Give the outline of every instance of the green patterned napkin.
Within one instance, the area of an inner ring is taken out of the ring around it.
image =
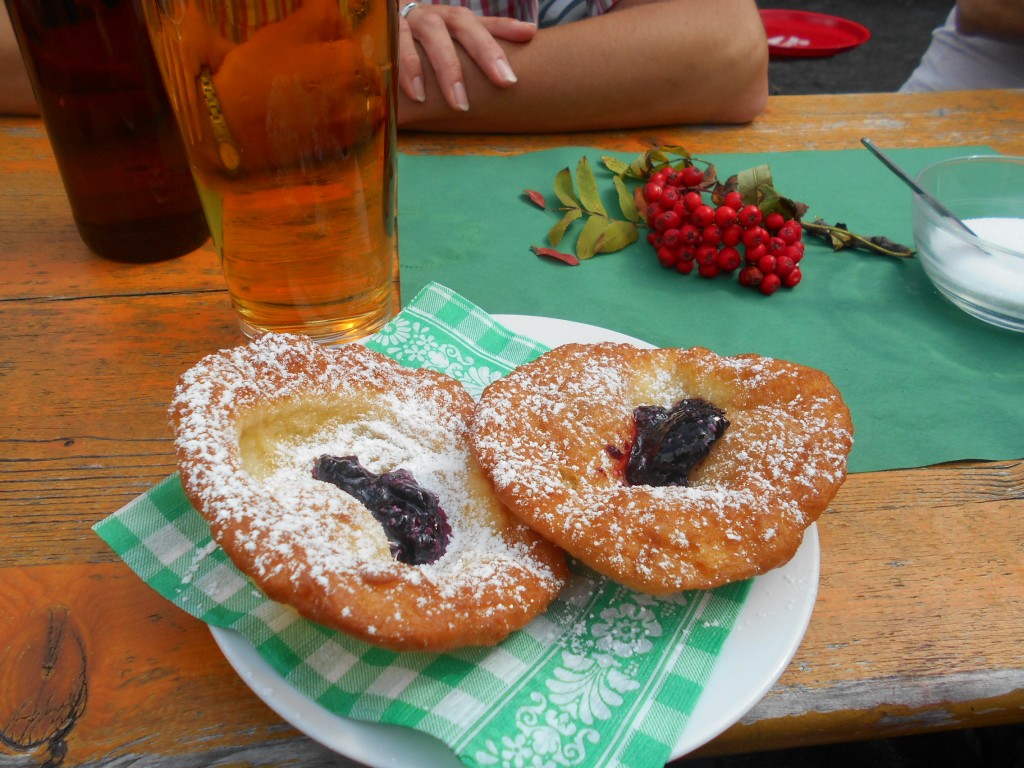
[[[205,622],[241,632],[273,668],[298,690],[335,714],[353,719],[407,726],[439,738],[468,766],[661,766],[668,760],[750,588],[749,581],[706,592],[682,593],[667,599],[645,596],[616,585],[577,565],[570,583],[545,614],[494,648],[465,649],[447,654],[399,653],[379,649],[301,618],[292,609],[265,598],[212,541],[205,521],[190,505],[175,474],[93,528],[144,581],[177,606]],[[368,345],[412,367],[429,367],[458,377],[476,394],[489,382],[546,350],[541,344],[507,330],[473,304],[441,285],[429,284]]]

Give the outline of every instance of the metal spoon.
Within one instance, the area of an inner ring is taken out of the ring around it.
[[[976,233],[959,218],[928,193],[901,168],[868,138],[862,138],[861,143],[914,191],[941,215],[951,220],[972,236],[977,237]]]

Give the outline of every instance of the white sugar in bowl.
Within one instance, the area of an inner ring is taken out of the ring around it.
[[[961,309],[982,320],[1004,328],[1024,332],[1024,157],[986,155],[956,158],[939,162],[924,169],[915,179],[921,187],[964,222],[974,234],[966,231],[953,220],[943,215],[918,194],[913,195],[914,237],[919,257],[927,275],[941,293]]]

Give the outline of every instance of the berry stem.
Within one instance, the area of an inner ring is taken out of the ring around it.
[[[836,252],[845,248],[859,248],[883,255],[896,258],[913,258],[915,251],[907,247],[883,237],[867,237],[854,233],[848,229],[844,223],[830,225],[820,218],[816,218],[813,222],[801,222],[802,228],[812,235],[829,243]]]

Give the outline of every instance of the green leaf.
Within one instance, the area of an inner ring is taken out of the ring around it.
[[[691,153],[682,146],[678,145],[664,145],[659,148],[664,152],[675,155],[683,159],[693,160]]]
[[[662,156],[658,148],[656,147],[645,152],[638,156],[629,166],[626,175],[630,177],[642,180],[648,178]]]
[[[647,179],[656,168],[671,164],[673,156],[683,161],[691,159],[691,155],[684,147],[671,145],[653,147],[642,154],[630,164],[627,171],[624,175],[639,179]]]
[[[634,242],[638,240],[638,229],[633,223],[619,220],[611,220],[596,244],[595,251],[599,253],[609,253],[621,250]]]
[[[583,215],[582,209],[577,208],[571,208],[566,213],[561,220],[550,229],[548,235],[548,240],[552,246],[557,246],[564,236],[569,226]]]
[[[620,208],[624,216],[632,222],[640,222],[642,218],[637,208],[634,192],[630,190],[620,176],[613,177],[613,183],[616,189]]]
[[[737,176],[737,188],[745,202],[759,205],[765,197],[764,188],[772,188],[772,179],[769,165],[766,164],[742,171]]]
[[[605,216],[593,215],[588,217],[586,222],[577,240],[576,247],[576,256],[582,260],[586,260],[594,256],[599,242],[609,226],[609,221]]]
[[[627,171],[624,175],[641,180],[647,177],[649,170],[645,154],[634,160],[628,167]]]
[[[649,213],[649,205],[643,194],[643,187],[638,185],[633,191],[633,196],[634,206],[637,213],[637,217],[634,221],[639,225],[646,225],[646,221]]]
[[[770,188],[765,201],[761,206],[762,212],[766,215],[771,212],[776,211],[782,214],[788,219],[794,219],[801,220],[808,210],[808,206],[800,202],[784,197],[775,188]]]
[[[606,168],[618,176],[620,176],[627,172],[629,168],[629,164],[617,158],[609,156],[602,156],[602,161]]]
[[[762,185],[759,189],[759,194],[760,198],[758,203],[763,213],[767,213],[776,210],[783,212],[780,208],[780,203],[781,197],[774,187],[770,185]]]
[[[575,194],[573,183],[572,175],[569,168],[564,168],[555,176],[554,190],[557,197],[565,206],[573,208],[579,208],[580,204]]]
[[[664,151],[662,147],[655,147],[645,153],[644,160],[645,169],[644,178],[648,178],[655,170],[671,163],[669,155]]]
[[[588,259],[599,253],[609,253],[621,250],[638,239],[638,228],[631,222],[611,219],[598,215],[590,215],[587,220],[577,240],[576,247],[576,256],[582,260]]]
[[[578,163],[576,177],[580,200],[585,210],[589,212],[605,215],[606,210],[600,197],[595,176],[587,158],[583,157]]]

